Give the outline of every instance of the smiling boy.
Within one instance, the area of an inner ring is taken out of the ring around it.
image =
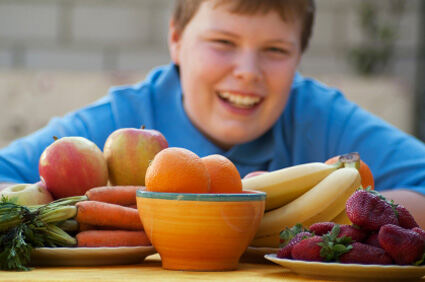
[[[273,170],[302,163],[325,160],[333,156],[349,152],[357,151],[372,170],[378,190],[393,190],[384,193],[411,210],[420,224],[425,227],[425,147],[423,143],[393,127],[350,102],[337,90],[303,77],[296,71],[310,37],[314,14],[314,4],[312,0],[204,0],[179,0],[170,23],[168,40],[172,64],[153,70],[141,84],[112,88],[108,96],[93,104],[62,117],[53,119],[46,127],[29,136],[16,141],[0,151],[0,182],[37,182],[39,178],[37,167],[40,154],[53,141],[52,136],[81,136],[91,139],[101,148],[109,134],[119,128],[144,126],[162,131],[170,146],[184,147],[202,156],[213,154],[223,154],[234,162],[242,176],[257,170]]]

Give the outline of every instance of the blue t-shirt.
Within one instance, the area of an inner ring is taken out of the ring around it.
[[[273,127],[262,136],[248,143],[237,145],[226,151],[211,143],[190,121],[183,108],[181,87],[178,72],[174,64],[154,69],[144,81],[137,85],[112,88],[109,94],[95,103],[59,118],[53,118],[47,126],[29,136],[16,140],[0,151],[0,182],[22,182],[31,183],[39,181],[38,166],[39,157],[44,149],[53,142],[53,136],[81,136],[93,140],[102,150],[106,139],[115,129],[127,127],[145,127],[161,131],[171,147],[185,147],[202,157],[211,154],[222,154],[234,162],[242,176],[252,171],[261,170],[273,170],[307,162],[324,161],[333,156],[350,152],[359,152],[361,157],[370,167],[374,176],[377,190],[406,188],[425,194],[425,145],[413,137],[406,134],[347,100],[339,91],[297,74],[294,79],[289,100],[284,111]]]

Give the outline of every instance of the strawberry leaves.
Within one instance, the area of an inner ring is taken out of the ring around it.
[[[281,248],[284,247],[289,244],[290,241],[299,233],[309,231],[309,230],[304,228],[299,222],[298,224],[297,224],[291,228],[286,228],[280,232],[280,246]]]
[[[352,241],[350,237],[343,236],[338,238],[340,231],[340,226],[336,223],[330,232],[322,236],[323,241],[317,244],[322,247],[320,251],[320,256],[324,258],[327,261],[337,261],[340,256],[348,252],[352,249],[351,243]]]

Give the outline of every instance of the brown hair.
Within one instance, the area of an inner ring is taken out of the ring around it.
[[[292,21],[299,17],[300,17],[302,21],[301,44],[301,50],[303,51],[307,48],[310,37],[311,37],[315,11],[315,7],[314,0],[230,0],[216,0],[216,6],[227,3],[231,3],[233,6],[231,12],[241,14],[248,14],[267,13],[272,10],[278,12],[283,21]],[[176,29],[181,33],[197,11],[201,3],[207,0],[177,0],[173,14],[173,18]]]

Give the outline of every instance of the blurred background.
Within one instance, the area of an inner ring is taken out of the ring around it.
[[[174,1],[166,0],[0,0],[0,147],[6,146],[12,140],[30,133],[45,125],[51,117],[62,115],[96,100],[106,94],[110,86],[140,82],[152,67],[169,63],[166,41],[168,21]],[[401,129],[425,141],[424,45],[425,31],[425,0],[316,0],[317,14],[313,37],[299,70],[306,76],[312,76],[327,84],[341,89],[348,98]]]

